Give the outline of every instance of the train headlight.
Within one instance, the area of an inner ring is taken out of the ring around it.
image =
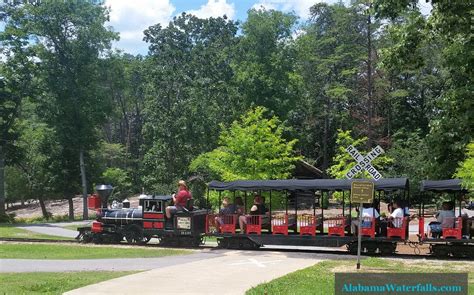
[[[177,217],[177,229],[185,229],[187,230],[191,229],[191,218],[189,217]]]

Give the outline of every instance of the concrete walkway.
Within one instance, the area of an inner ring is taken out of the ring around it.
[[[63,228],[58,226],[54,226],[46,224],[41,224],[43,225],[38,225],[18,226],[18,228],[19,228],[31,231],[38,233],[55,236],[74,238],[78,235],[78,232],[73,230]]]
[[[74,290],[64,293],[71,295],[94,294],[188,294],[244,294],[246,290],[261,283],[272,280],[294,271],[311,266],[321,261],[321,255],[304,253],[261,252],[255,251],[232,251],[218,250],[222,255],[209,259],[194,261],[188,263],[160,268],[99,283]]]
[[[106,259],[93,259],[71,260],[52,260],[30,259],[0,259],[0,272],[59,272],[82,271],[131,271],[135,270],[139,271],[167,267],[216,257],[222,255],[219,251],[205,250],[203,251],[198,251],[194,254],[170,256],[155,258],[128,258]]]
[[[38,233],[50,235],[63,237],[74,238],[78,235],[78,232],[74,230],[64,228],[61,226],[70,225],[76,225],[79,227],[86,225],[90,223],[90,221],[77,221],[79,222],[57,223],[52,223],[40,224],[30,225],[16,226],[19,228],[31,231]]]

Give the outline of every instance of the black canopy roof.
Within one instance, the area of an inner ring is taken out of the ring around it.
[[[343,191],[350,191],[352,181],[358,180],[361,181],[361,179],[348,180],[346,179],[290,179],[288,180],[241,180],[229,182],[225,182],[213,181],[209,183],[208,188],[211,189],[221,191],[227,190],[232,191],[252,191],[261,190],[265,191],[274,190],[286,190],[290,191],[301,190]],[[375,181],[375,190],[380,191],[407,190],[409,186],[408,178],[386,178]]]
[[[448,192],[468,191],[461,187],[461,180],[459,179],[449,179],[447,180],[423,180],[421,183],[421,191],[427,191]]]

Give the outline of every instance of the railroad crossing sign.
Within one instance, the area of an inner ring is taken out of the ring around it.
[[[351,145],[345,149],[356,161],[358,163],[346,173],[346,178],[351,179],[357,174],[363,170],[367,171],[374,180],[378,180],[382,178],[382,175],[371,165],[371,161],[373,160],[385,151],[379,146],[377,146],[364,157],[360,153],[354,146]]]

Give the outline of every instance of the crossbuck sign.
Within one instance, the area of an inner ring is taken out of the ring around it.
[[[345,149],[356,161],[358,163],[346,173],[346,178],[351,179],[357,174],[363,170],[367,171],[374,180],[378,180],[382,178],[382,175],[371,165],[371,161],[373,160],[385,151],[379,146],[377,146],[364,157],[359,152],[356,148],[351,145]]]

